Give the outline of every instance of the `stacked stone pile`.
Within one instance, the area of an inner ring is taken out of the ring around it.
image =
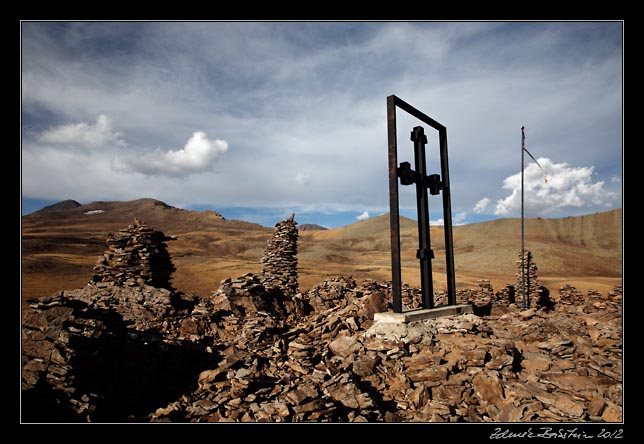
[[[500,290],[495,293],[495,305],[508,307],[516,302],[516,290],[513,284],[507,284],[504,288]]]
[[[603,298],[603,294],[598,290],[594,289],[589,289],[587,294],[589,299],[596,298]]]
[[[295,316],[302,316],[312,310],[309,304],[305,301],[300,293],[292,294],[285,292],[282,287],[267,287],[259,276],[252,273],[248,273],[233,279],[229,278],[222,281],[218,290],[213,293],[211,301],[216,309],[227,310],[240,314],[251,313],[261,311],[270,311],[276,316],[284,317]]]
[[[276,224],[276,229],[271,240],[267,244],[265,251],[261,259],[262,269],[262,282],[265,287],[270,288],[280,288],[285,294],[292,295],[296,294],[298,290],[297,261],[297,250],[298,232],[293,214],[289,219],[280,222]]]
[[[537,266],[531,252],[525,249],[523,256],[519,251],[517,263],[516,286],[515,284],[517,304],[521,304],[523,296],[522,277],[522,260],[523,262],[523,283],[528,304],[527,303],[527,308],[536,307],[539,301],[541,294],[540,290],[541,290],[538,279]]]
[[[559,304],[570,306],[582,306],[586,301],[586,299],[582,293],[575,287],[566,283],[565,285],[561,286],[559,292],[559,298],[557,302]]]
[[[336,278],[328,279],[310,289],[306,294],[309,304],[317,311],[322,311],[340,304],[347,303],[346,295],[354,290],[357,284],[353,278],[341,276]]]
[[[171,282],[171,275],[175,270],[165,242],[176,238],[166,236],[163,232],[152,229],[136,219],[134,223],[107,238],[108,250],[98,260],[89,283],[101,287],[113,285],[124,286],[137,286],[148,285],[158,288],[172,289]]]
[[[608,298],[614,302],[620,303],[621,305],[622,299],[622,286],[620,285],[616,285],[618,286],[614,286],[612,290],[608,293]]]

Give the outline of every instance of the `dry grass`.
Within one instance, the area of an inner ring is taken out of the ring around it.
[[[87,283],[97,258],[107,248],[104,242],[107,234],[129,225],[135,216],[167,234],[178,235],[178,240],[167,243],[176,267],[173,284],[180,291],[207,295],[216,290],[223,279],[261,270],[261,255],[273,229],[239,221],[223,221],[210,211],[201,213],[164,207],[148,200],[123,208],[115,203],[103,203],[106,213],[89,216],[81,214],[87,207],[57,215],[27,216],[23,218],[22,237],[22,299],[46,296],[60,290],[80,288]],[[576,285],[582,292],[592,288],[605,292],[622,281],[622,210],[566,219],[531,219],[526,221],[526,248],[534,253],[542,284],[555,291],[565,283]],[[300,288],[305,291],[328,277],[343,275],[360,279],[391,280],[391,264],[388,214],[333,230],[300,232],[298,260]],[[516,261],[520,243],[520,220],[505,219],[454,227],[454,246],[457,288],[475,287],[479,279],[490,279],[495,290],[515,281]],[[414,286],[419,286],[418,262],[415,256],[417,245],[417,227],[414,221],[401,219],[402,280]],[[436,290],[445,288],[445,259],[442,227],[431,227],[431,238],[436,257],[432,264]]]

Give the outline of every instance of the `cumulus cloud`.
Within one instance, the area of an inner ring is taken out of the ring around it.
[[[491,202],[490,198],[485,197],[478,201],[474,207],[474,212],[478,214],[479,214],[485,211],[485,210]]]
[[[452,225],[462,225],[466,222],[467,216],[467,212],[457,212],[452,214]],[[430,218],[430,226],[444,226],[445,222],[444,223],[444,218],[440,218],[432,221]]]
[[[361,221],[369,219],[370,215],[369,215],[368,211],[365,210],[363,213],[356,217],[357,220]]]
[[[127,146],[122,133],[113,129],[111,119],[105,115],[101,113],[94,124],[88,124],[83,122],[72,124],[67,124],[54,127],[41,133],[37,141],[46,144],[89,149],[95,149],[107,146],[125,147]]]
[[[300,185],[306,185],[310,183],[311,183],[311,178],[309,174],[298,172],[295,177],[295,181]]]
[[[228,150],[228,141],[218,139],[212,140],[208,139],[206,133],[202,131],[195,131],[188,140],[183,148],[178,150],[170,150],[165,152],[158,150],[152,153],[148,153],[142,156],[130,156],[119,159],[117,168],[122,168],[152,176],[159,175],[182,177],[207,171],[211,168],[216,158]]]
[[[603,181],[593,182],[594,167],[572,167],[566,163],[555,163],[547,158],[539,158],[538,161],[546,173],[547,182],[544,177],[544,173],[535,163],[531,163],[525,168],[524,201],[525,209],[534,215],[552,213],[568,207],[593,207],[608,206],[616,199],[616,194],[605,190]],[[521,207],[521,172],[506,178],[503,183],[503,188],[510,191],[509,195],[497,201],[494,213],[501,216],[519,212]]]

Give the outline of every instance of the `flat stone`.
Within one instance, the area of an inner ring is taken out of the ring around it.
[[[606,404],[606,402],[603,397],[599,393],[595,393],[591,401],[588,406],[587,411],[590,416],[600,416],[602,413]]]
[[[521,311],[519,314],[520,317],[525,320],[532,318],[536,313],[534,309],[526,309],[528,310]]]
[[[581,417],[584,412],[584,406],[579,402],[573,400],[569,397],[565,395],[558,395],[555,403],[553,407],[562,412],[570,416],[575,417]]]
[[[485,369],[496,370],[500,370],[504,367],[511,365],[514,359],[511,355],[504,354],[496,357],[491,360],[485,364]]]
[[[503,388],[498,379],[494,376],[478,375],[472,379],[472,383],[478,396],[481,400],[497,406],[501,405],[504,398],[504,393]]]
[[[340,336],[329,344],[329,348],[334,354],[342,357],[346,357],[360,348],[360,345],[356,339],[352,337],[348,336]]]
[[[521,362],[521,366],[525,369],[529,369],[543,371],[547,371],[552,365],[551,358],[547,355],[540,353],[524,352],[524,358]]]
[[[601,417],[603,421],[608,422],[622,422],[622,408],[614,403],[607,400],[607,404]]]

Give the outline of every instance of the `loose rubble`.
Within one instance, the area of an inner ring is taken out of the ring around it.
[[[391,310],[390,282],[358,281],[348,275],[326,280],[305,292],[296,292],[289,279],[267,283],[265,275],[248,274],[226,280],[207,298],[144,285],[89,286],[80,290],[66,291],[32,303],[23,310],[23,419],[29,422],[50,421],[135,422],[620,422],[622,418],[622,288],[616,287],[606,295],[592,290],[586,297],[571,286],[564,286],[549,306],[538,304],[523,312],[513,301],[514,288],[510,285],[495,293],[488,279],[480,282],[478,288],[457,291],[457,302],[474,304],[474,313],[440,318],[402,325],[374,323],[374,313]],[[420,307],[420,290],[403,285],[404,310]],[[435,296],[438,305],[445,297],[437,292]]]

